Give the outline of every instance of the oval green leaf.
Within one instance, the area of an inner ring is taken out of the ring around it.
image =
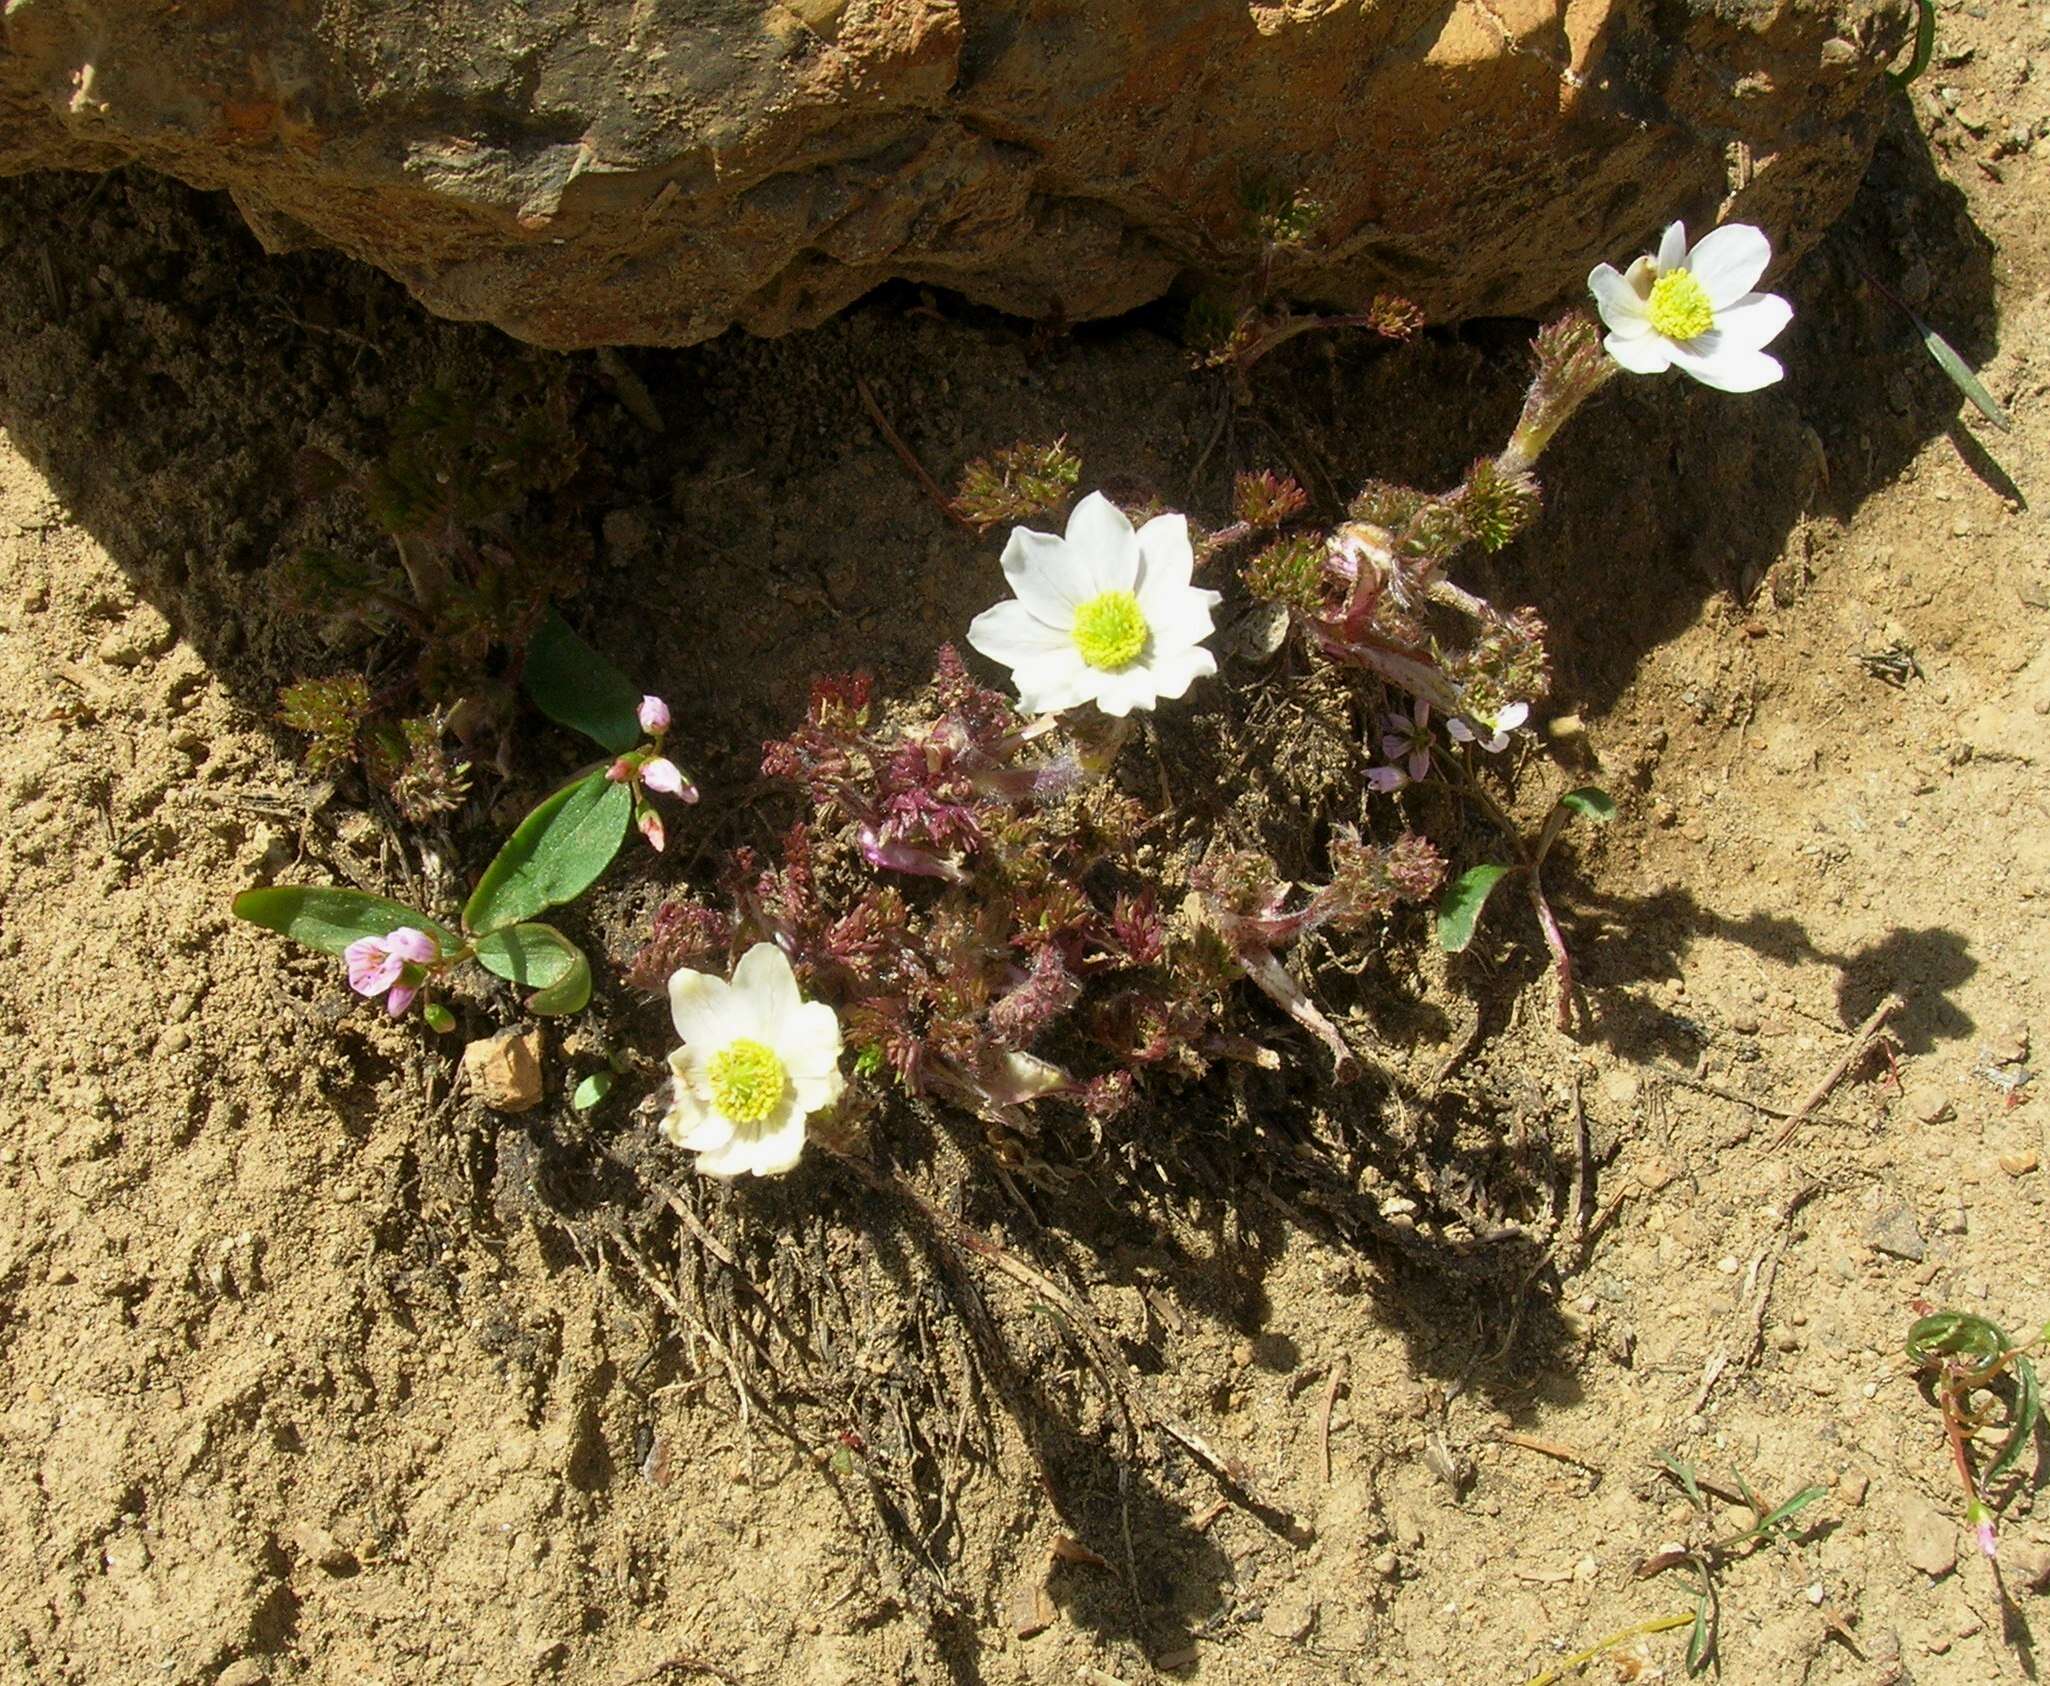
[[[445,927],[402,903],[361,891],[335,887],[279,886],[247,890],[233,899],[230,911],[237,917],[279,933],[325,953],[340,955],[353,943],[365,937],[382,937],[403,926],[419,929],[435,939],[444,954],[455,954],[464,946],[461,939]]]
[[[628,784],[610,781],[602,768],[552,794],[524,819],[487,868],[462,912],[465,926],[475,933],[486,933],[520,923],[549,908],[575,900],[602,874],[617,852],[630,821],[633,798]]]
[[[638,712],[642,692],[551,609],[531,639],[524,662],[523,684],[533,702],[553,721],[585,735],[615,755],[629,752],[642,740]]]
[[[476,942],[476,958],[491,973],[534,991],[524,1002],[529,1010],[542,1015],[571,1014],[581,1010],[590,1000],[592,981],[588,963],[582,952],[555,928],[541,923],[524,923],[483,935]]]
[[[1470,868],[1449,886],[1441,899],[1438,911],[1437,934],[1441,948],[1448,953],[1463,952],[1471,942],[1483,907],[1495,887],[1512,869],[1508,866],[1489,863]]]
[[[1604,790],[1594,786],[1583,786],[1569,791],[1559,798],[1559,806],[1596,823],[1606,823],[1614,817],[1617,811],[1615,802]]]
[[[571,1107],[577,1111],[587,1111],[598,1105],[610,1091],[615,1081],[614,1074],[608,1070],[600,1070],[587,1075],[575,1086],[571,1098]]]

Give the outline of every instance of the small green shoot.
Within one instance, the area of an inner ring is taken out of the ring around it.
[[[1064,437],[1042,446],[1021,442],[967,464],[952,503],[956,511],[979,531],[1047,514],[1066,501],[1078,483],[1082,460],[1068,448]]]
[[[1734,1553],[1756,1546],[1783,1543],[1785,1527],[1793,1517],[1827,1493],[1820,1485],[1807,1486],[1777,1506],[1768,1507],[1739,1473],[1736,1478],[1739,1492],[1755,1520],[1735,1533],[1701,1543],[1661,1551],[1637,1565],[1636,1578],[1647,1579],[1674,1568],[1685,1567],[1693,1574],[1697,1587],[1686,1660],[1688,1674],[1698,1674],[1715,1660],[1719,1617],[1718,1575]],[[1710,1501],[1695,1467],[1669,1454],[1658,1459],[1665,1473],[1680,1486],[1706,1525],[1710,1518]]]
[[[614,1073],[609,1070],[600,1070],[587,1075],[576,1084],[571,1096],[572,1109],[579,1112],[589,1111],[601,1103],[612,1089],[616,1080]]]
[[[2041,1387],[2029,1351],[2050,1336],[2049,1324],[2029,1343],[2014,1343],[1996,1323],[1968,1312],[1946,1310],[1922,1316],[1910,1328],[1904,1350],[1929,1388],[1941,1413],[1955,1468],[1966,1495],[1966,1518],[1987,1558],[1996,1556],[1995,1506],[1989,1492],[2017,1464],[2032,1439],[2042,1414]],[[1997,1407],[2005,1413],[2007,1433],[1982,1475],[1974,1472],[1972,1438],[1990,1422]],[[2013,1397],[2000,1400],[1995,1386],[2004,1386]],[[1988,1402],[1975,1405],[1974,1394],[1986,1393]]]
[[[1888,80],[1896,87],[1904,90],[1925,72],[1933,55],[1936,21],[1935,0],[1917,0],[1918,14],[1915,38],[1910,61],[1907,67],[1899,72],[1888,72]]]
[[[1970,367],[1941,334],[1910,312],[1927,350],[1946,375],[1995,427],[2003,431],[2011,430],[2011,420],[2003,408],[1991,395]]]
[[[1562,1030],[1570,1028],[1573,996],[1573,962],[1562,931],[1544,893],[1542,865],[1567,822],[1575,816],[1606,825],[1618,811],[1612,798],[1596,786],[1582,786],[1566,792],[1554,804],[1527,859],[1515,864],[1486,863],[1469,868],[1450,883],[1439,903],[1436,932],[1440,946],[1447,953],[1461,953],[1471,944],[1483,909],[1496,887],[1513,872],[1525,871],[1530,899],[1552,957],[1558,980],[1558,1024]],[[1514,824],[1503,811],[1467,774],[1465,784],[1502,828],[1515,838]]]

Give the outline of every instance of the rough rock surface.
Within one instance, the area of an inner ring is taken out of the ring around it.
[[[937,284],[1015,313],[1068,320],[1121,311],[1193,282],[1245,285],[1263,269],[1256,203],[1294,198],[1322,208],[1307,239],[1272,262],[1274,292],[1343,306],[1392,289],[1439,318],[1538,311],[1578,285],[1593,260],[1626,256],[1672,213],[1742,215],[1796,250],[1835,218],[1862,172],[1883,99],[1879,70],[1905,39],[1910,0],[1116,0],[526,0],[202,0],[198,3],[9,0],[0,55],[0,172],[142,164],[229,192],[269,247],[329,244],[398,276],[431,308],[553,346],[694,342],[734,324],[769,333],[815,323],[890,278]]]

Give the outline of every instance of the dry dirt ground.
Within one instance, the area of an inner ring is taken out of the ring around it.
[[[1155,1413],[1128,1421],[1048,1298],[817,1159],[780,1186],[709,1190],[647,1145],[645,1064],[593,1115],[571,1114],[566,1087],[610,1048],[661,1051],[662,1015],[613,988],[551,1054],[544,1107],[498,1119],[453,1086],[450,1046],[359,1008],[330,968],[226,917],[235,888],[293,874],[405,887],[422,856],[361,794],[311,779],[272,716],[279,684],[348,660],[276,603],[275,566],[310,533],[284,470],[301,443],[360,452],[430,375],[490,393],[567,382],[592,462],[595,562],[578,618],[683,708],[707,800],[668,863],[635,862],[593,906],[585,934],[616,961],[819,670],[866,658],[894,685],[918,680],[934,639],[991,599],[995,547],[948,528],[878,440],[853,390],[860,375],[943,479],[980,450],[1067,430],[1093,484],[1160,494],[1215,520],[1233,467],[1287,467],[1329,503],[1369,472],[1445,485],[1514,415],[1524,324],[1481,324],[1400,350],[1303,340],[1263,365],[1246,404],[1186,364],[1170,313],[1059,339],[905,293],[803,337],[607,359],[550,359],[421,315],[384,282],[322,259],[265,260],[219,204],[137,177],[0,183],[0,1297],[0,1676],[107,1682],[1521,1682],[1613,1632],[1691,1607],[1682,1574],[1636,1578],[1641,1559],[1694,1526],[1661,1454],[1776,1498],[1824,1484],[1791,1543],[1735,1557],[1720,1576],[1722,1678],[1750,1686],[2032,1679],[2049,1618],[2050,1524],[2020,1482],[2005,1519],[2004,1595],[1964,1534],[1939,1428],[1899,1355],[1918,1302],[1966,1306],[2026,1332],[2048,1317],[2041,1085],[2018,1081],[2050,1032],[2050,578],[2041,505],[2050,483],[2050,13],[1996,3],[1943,12],[1937,63],[1901,109],[1852,215],[1782,284],[1798,305],[1782,387],[1741,402],[1671,382],[1613,387],[1552,453],[1544,521],[1467,583],[1543,610],[1559,640],[1554,722],[1520,773],[1531,800],[1595,777],[1624,807],[1554,874],[1589,995],[1579,1032],[1557,1035],[1534,928],[1505,906],[1473,954],[1448,967],[1412,921],[1346,1010],[1388,1036],[1423,1110],[1341,1115],[1257,1089],[1225,1175],[1116,1209],[1082,1191],[1020,1223],[952,1150],[914,1155],[929,1198],[1085,1297]],[[1966,412],[1875,280],[1907,298],[1984,369],[2015,430]],[[1586,1679],[1681,1679],[1684,1630],[1622,1643]],[[1788,1134],[1782,1122],[1896,990],[1890,1033]],[[1339,1222],[1297,1171],[1336,1140],[1371,1223]],[[1222,1481],[1162,1420],[1232,1460]]]

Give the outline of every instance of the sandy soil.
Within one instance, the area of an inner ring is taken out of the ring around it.
[[[0,1673],[30,1682],[1031,1681],[1519,1682],[1612,1632],[1690,1607],[1682,1578],[1633,1571],[1691,1518],[1659,1455],[1775,1497],[1826,1484],[1793,1544],[1736,1559],[1721,1578],[1723,1678],[1757,1684],[2033,1679],[2050,1539],[2026,1481],[2007,1512],[2004,1598],[1963,1532],[1939,1428],[1898,1354],[1917,1301],[1962,1305],[2027,1331],[2047,1316],[2040,1085],[2009,1090],[2050,1005],[2049,564],[2033,493],[2049,473],[2050,31],[2019,5],[1956,9],[1848,220],[1783,285],[1797,303],[1783,386],[1742,404],[1673,382],[1613,388],[1548,457],[1544,521],[1467,583],[1539,607],[1558,635],[1557,717],[1522,773],[1530,804],[1593,777],[1624,801],[1617,825],[1574,841],[1552,878],[1586,977],[1588,1023],[1559,1037],[1535,929],[1508,909],[1450,966],[1410,921],[1357,984],[1328,956],[1318,988],[1391,1041],[1420,1109],[1253,1084],[1189,1186],[1011,1210],[941,1124],[907,1120],[924,1195],[1087,1301],[1155,1413],[1130,1419],[1046,1298],[823,1160],[776,1187],[703,1187],[646,1129],[663,1014],[615,986],[550,1049],[547,1102],[519,1119],[489,1115],[454,1084],[452,1047],[360,1008],[331,969],[227,918],[244,883],[311,874],[431,895],[450,887],[360,788],[314,780],[273,716],[278,685],[361,658],[277,603],[277,564],[307,540],[369,542],[289,491],[299,445],[361,453],[429,375],[487,396],[560,386],[574,402],[596,558],[577,618],[684,714],[707,799],[670,858],[617,870],[579,929],[619,961],[696,849],[751,835],[755,745],[795,716],[811,674],[862,655],[893,685],[916,683],[935,639],[989,601],[995,551],[946,525],[874,434],[853,387],[860,375],[943,480],[979,451],[1067,430],[1091,482],[1220,515],[1233,468],[1285,467],[1327,500],[1369,473],[1448,484],[1515,413],[1524,324],[1479,324],[1402,349],[1302,341],[1262,365],[1249,403],[1188,368],[1169,313],[1059,340],[907,292],[803,337],[607,359],[544,357],[421,315],[384,282],[322,259],[264,260],[220,204],[135,177],[0,183],[0,899]],[[1876,276],[1977,360],[2016,423],[2003,435],[1966,413]],[[1788,1134],[1782,1124],[1893,991],[1891,1038]],[[1587,1679],[1681,1679],[1684,1631],[1628,1642]],[[642,1063],[604,1108],[570,1111],[574,1077],[622,1048]],[[501,796],[513,811],[558,770],[559,748],[536,736]],[[489,844],[482,812],[429,842],[444,876]],[[464,1005],[472,1035],[517,1011],[484,995]],[[1164,1421],[1232,1460],[1222,1482]],[[1277,764],[1267,798],[1316,783]]]

